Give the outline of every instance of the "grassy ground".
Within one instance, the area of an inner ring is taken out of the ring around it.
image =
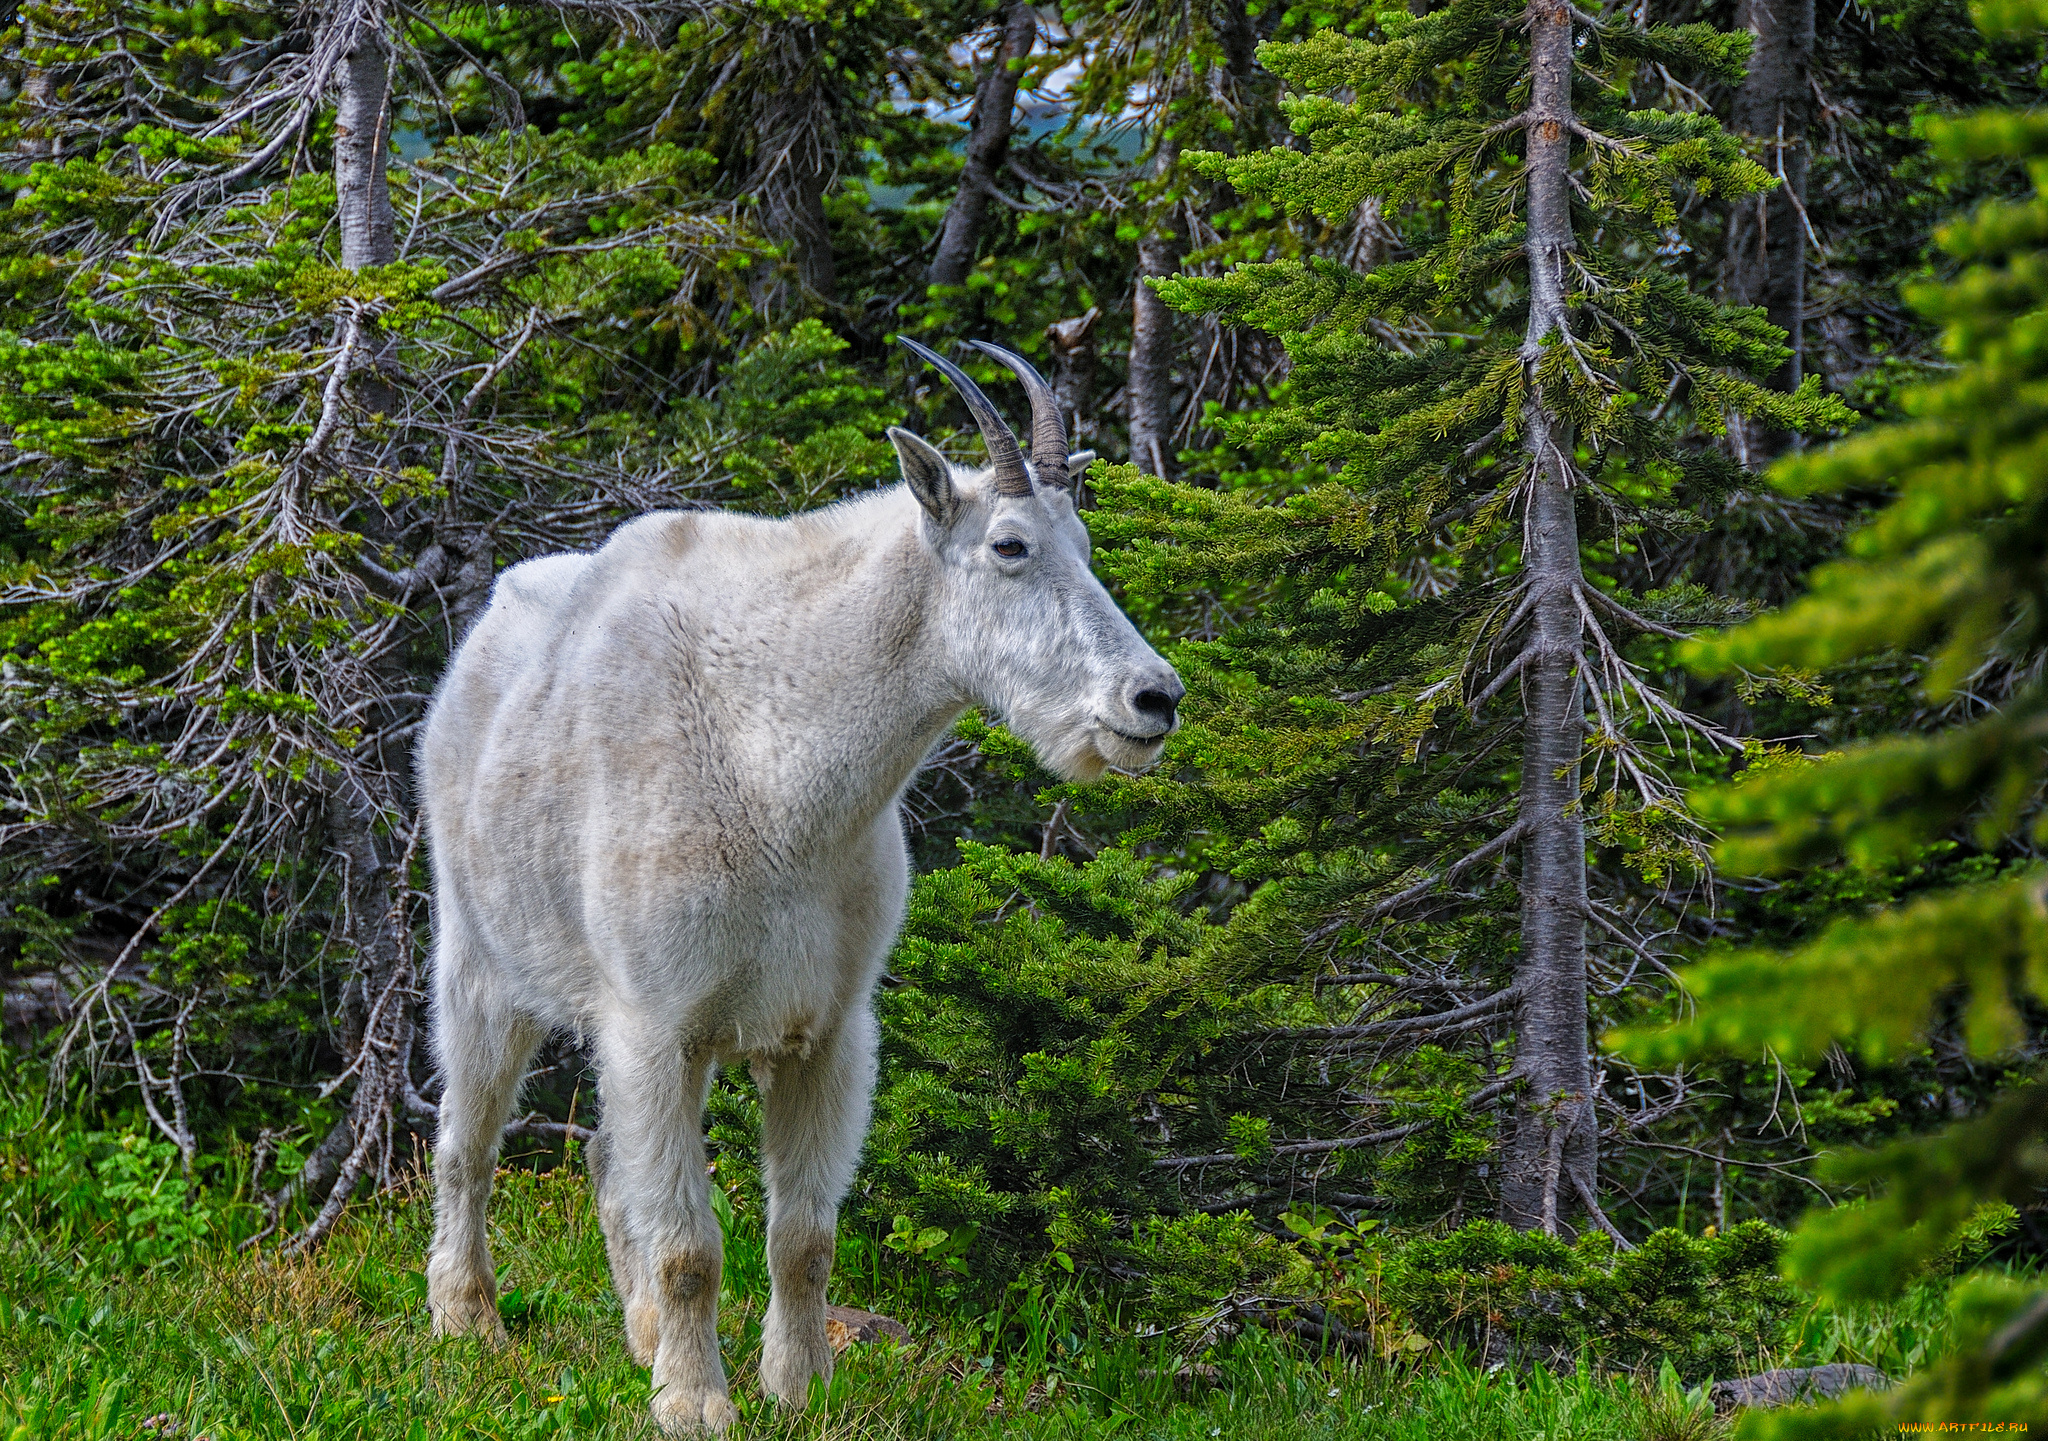
[[[419,1194],[361,1208],[320,1255],[306,1260],[234,1255],[224,1244],[199,1244],[169,1264],[117,1270],[89,1264],[80,1241],[16,1232],[0,1242],[0,1439],[207,1438],[211,1441],[651,1436],[648,1375],[627,1358],[588,1189],[578,1172],[504,1174],[492,1210],[513,1346],[500,1351],[428,1335],[420,1273],[431,1213]],[[981,1327],[960,1325],[910,1294],[860,1241],[843,1247],[833,1299],[887,1310],[912,1326],[913,1344],[856,1346],[808,1410],[795,1415],[762,1399],[754,1376],[764,1295],[758,1243],[741,1217],[733,1228],[721,1328],[744,1438],[1056,1438],[1112,1435],[1170,1441],[1242,1438],[1246,1441],[1522,1441],[1705,1441],[1720,1431],[1697,1399],[1619,1379],[1479,1374],[1455,1364],[1410,1373],[1307,1355],[1253,1332],[1212,1352],[1216,1373],[1193,1395],[1179,1391],[1174,1353],[1093,1345],[1068,1332],[1057,1297],[1023,1296],[1001,1356],[982,1353]]]

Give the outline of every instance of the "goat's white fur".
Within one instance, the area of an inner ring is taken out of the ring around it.
[[[660,513],[624,525],[599,552],[529,560],[499,577],[489,608],[452,662],[428,718],[419,763],[434,866],[433,1038],[443,1077],[429,1297],[436,1332],[503,1338],[484,1217],[500,1137],[533,1050],[553,1028],[571,1028],[595,1045],[603,1119],[591,1156],[599,1210],[633,1355],[653,1368],[655,1420],[672,1434],[733,1421],[715,1333],[722,1237],[709,1203],[700,1114],[715,1066],[745,1058],[762,1089],[771,1292],[760,1371],[767,1392],[801,1404],[812,1376],[831,1374],[823,1304],[837,1217],[866,1130],[878,1042],[870,995],[903,918],[909,872],[896,804],[926,751],[969,704],[993,709],[1057,772],[1079,779],[1156,760],[1181,686],[1088,571],[1089,539],[1065,488],[999,498],[985,474],[958,472],[916,437],[892,431],[909,484],[783,521],[719,513]],[[1012,540],[1029,548],[1020,560],[992,549]]]

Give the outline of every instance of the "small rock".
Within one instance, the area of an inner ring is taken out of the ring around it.
[[[1838,1363],[1815,1367],[1778,1369],[1754,1376],[1715,1382],[1708,1391],[1717,1415],[1742,1407],[1767,1408],[1833,1398],[1855,1389],[1886,1389],[1891,1380],[1876,1368],[1865,1365]]]
[[[911,1338],[908,1329],[900,1322],[882,1315],[850,1307],[826,1306],[826,1327],[828,1342],[835,1354],[843,1352],[855,1343],[869,1343],[884,1338],[907,1344]]]

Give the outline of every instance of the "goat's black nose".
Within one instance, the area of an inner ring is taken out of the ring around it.
[[[1164,725],[1170,725],[1174,719],[1176,706],[1185,693],[1184,687],[1176,679],[1166,683],[1169,688],[1150,687],[1142,690],[1132,697],[1131,705],[1138,713],[1153,719]]]

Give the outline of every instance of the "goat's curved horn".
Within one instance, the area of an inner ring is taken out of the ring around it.
[[[939,369],[961,396],[979,426],[994,469],[997,495],[1026,496],[1033,494],[1031,480],[1015,437],[997,410],[975,383],[961,369],[932,350],[907,337],[899,337],[900,343],[914,354]]]
[[[1040,482],[1066,488],[1070,484],[1068,468],[1068,441],[1057,397],[1046,381],[1024,357],[994,344],[980,341],[969,341],[977,348],[1007,366],[1024,386],[1031,403],[1031,464]]]

